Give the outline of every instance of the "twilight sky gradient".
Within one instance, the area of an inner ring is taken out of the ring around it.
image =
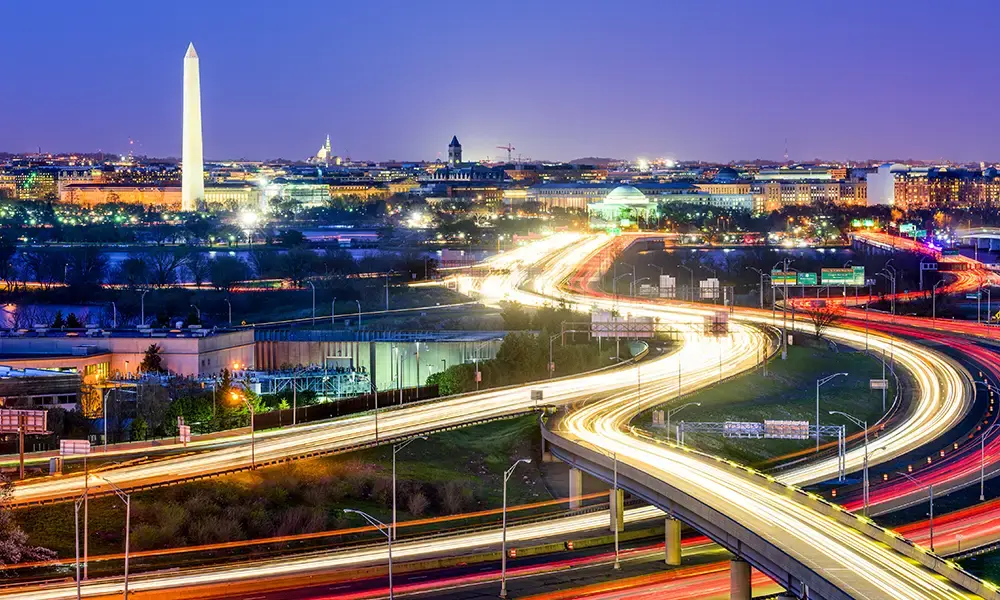
[[[525,157],[556,160],[592,155],[717,160],[782,157],[785,137],[792,160],[894,158],[1000,161],[1000,44],[991,3],[960,0],[945,3],[893,0],[831,1],[590,0],[477,1],[202,0],[9,2],[0,7],[0,19],[10,23],[0,40],[5,72],[0,90],[0,151],[128,151],[128,138],[136,139],[136,152],[157,156],[180,155],[182,58],[190,40],[201,56],[205,156],[209,158],[305,158],[331,133],[334,151],[359,159],[433,159],[443,154],[452,135],[457,134],[471,160],[502,153],[493,147],[512,142]]]

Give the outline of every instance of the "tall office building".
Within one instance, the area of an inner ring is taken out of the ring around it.
[[[181,207],[183,211],[195,211],[204,203],[204,177],[200,88],[199,58],[191,42],[184,58],[182,159],[182,186]]]

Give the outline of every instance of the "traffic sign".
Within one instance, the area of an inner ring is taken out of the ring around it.
[[[23,418],[24,434],[41,434],[48,433],[47,428],[47,411],[41,410],[0,409],[0,433],[19,433]]]
[[[860,287],[865,285],[865,270],[863,266],[855,266],[847,268],[825,268],[821,270],[821,281],[823,285],[844,286],[853,286]]]
[[[797,272],[790,271],[784,272],[775,270],[771,272],[772,286],[793,285],[797,285]]]
[[[877,389],[888,389],[888,381],[885,379],[870,379],[870,389],[876,390]]]
[[[772,439],[807,439],[810,437],[809,430],[809,421],[764,420],[764,437]]]
[[[191,437],[190,426],[186,425],[179,426],[179,438],[181,442],[185,444],[185,445],[191,441]]]
[[[809,273],[801,272],[797,274],[797,284],[801,286],[812,286],[817,285],[817,273]]]
[[[728,421],[723,424],[723,437],[730,438],[760,438],[764,436],[764,424],[757,422],[736,422]]]
[[[81,455],[88,455],[91,451],[91,445],[89,440],[72,440],[64,439],[60,441],[60,456]]]

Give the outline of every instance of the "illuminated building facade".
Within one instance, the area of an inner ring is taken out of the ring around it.
[[[93,207],[99,205],[116,203],[142,206],[164,210],[180,210],[182,203],[181,187],[175,185],[170,186],[111,184],[70,184],[62,187],[59,198],[61,202],[87,207]]]
[[[16,200],[50,200],[58,197],[58,170],[54,168],[44,167],[29,168],[4,170],[0,171],[0,195]]]
[[[205,207],[210,210],[247,211],[257,211],[265,208],[263,199],[264,195],[261,187],[252,183],[244,183],[234,182],[230,183],[205,186],[203,194]]]

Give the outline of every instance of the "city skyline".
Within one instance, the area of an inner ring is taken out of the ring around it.
[[[984,20],[970,19],[968,10],[934,11],[909,3],[852,4],[833,14],[825,7],[785,3],[768,9],[731,2],[702,5],[634,3],[611,22],[597,4],[548,6],[523,19],[529,4],[502,11],[446,4],[427,8],[391,3],[375,6],[303,4],[277,11],[264,3],[236,12],[232,5],[147,7],[107,2],[100,13],[69,5],[42,20],[39,6],[19,6],[25,25],[0,42],[11,61],[12,80],[34,82],[0,98],[0,150],[14,152],[108,152],[180,157],[181,91],[178,55],[192,41],[201,53],[205,156],[209,159],[304,159],[330,133],[334,153],[364,160],[447,160],[447,140],[457,134],[471,160],[504,155],[496,146],[512,143],[524,158],[562,160],[593,156],[719,161],[781,159],[786,149],[792,161],[890,159],[968,162],[1000,160],[1000,144],[990,133],[1000,125],[990,109],[998,88],[989,62],[971,63],[967,57],[996,54]],[[266,22],[266,34],[247,35]],[[388,9],[399,18],[380,18]],[[155,18],[156,32],[145,26]]]

